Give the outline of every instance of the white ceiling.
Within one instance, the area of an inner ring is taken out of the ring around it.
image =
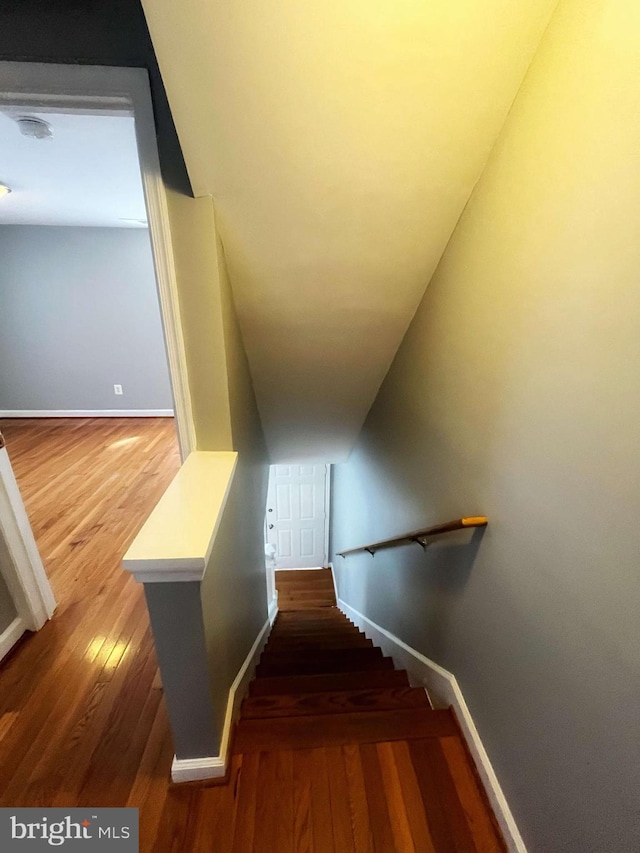
[[[493,145],[557,0],[306,0],[302,4],[277,0],[191,0],[186,5],[168,0],[142,0],[195,193],[214,196],[217,217],[272,461],[304,459],[339,461],[347,455]]]
[[[0,225],[9,224],[132,227],[146,227],[146,213],[139,167],[133,117],[126,116],[74,115],[58,113],[37,113],[15,109],[10,113],[0,111],[0,182],[12,188],[11,194],[0,199]],[[53,138],[42,140],[24,137],[11,115],[27,115],[42,118],[53,127]]]

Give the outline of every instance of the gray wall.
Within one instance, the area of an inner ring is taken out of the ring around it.
[[[16,226],[0,226],[0,403],[0,410],[50,410],[169,409],[173,407],[148,231],[140,229]],[[122,384],[124,395],[114,396],[113,384]]]
[[[484,535],[452,534],[424,552],[416,545],[343,559],[334,556],[341,596],[350,604],[456,675],[530,853],[636,853],[640,848],[640,523],[640,78],[638,71],[640,12],[622,0],[561,2],[482,178],[460,222],[373,407],[349,463],[334,467],[333,551],[466,514],[487,514],[491,523]]]

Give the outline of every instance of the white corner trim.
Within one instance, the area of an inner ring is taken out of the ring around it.
[[[219,755],[198,758],[180,759],[174,756],[172,766],[171,777],[173,782],[184,782],[225,777],[228,768],[230,744],[233,727],[239,716],[241,703],[247,692],[249,684],[254,675],[255,669],[277,614],[277,606],[272,600],[269,610],[269,617],[262,628],[230,688],[222,735]]]
[[[219,756],[211,756],[199,758],[185,759],[178,759],[174,754],[171,770],[171,780],[176,783],[197,781],[210,779],[221,778],[226,775],[226,762]]]
[[[99,409],[97,410],[0,410],[0,418],[77,418],[100,417],[110,418],[117,417],[174,417],[174,409]]]
[[[25,631],[27,627],[18,615],[0,635],[0,660],[2,660]]]
[[[0,537],[8,554],[7,564],[3,568],[2,573],[18,613],[24,624],[24,628],[34,631],[40,629],[53,614],[56,604],[52,589],[46,574],[6,449],[0,447]]]
[[[384,654],[392,657],[396,665],[407,670],[412,683],[422,686],[435,697],[453,708],[498,822],[510,853],[528,853],[473,720],[455,676],[423,655],[343,601],[338,599],[338,607],[383,650]]]
[[[333,562],[329,562],[328,567],[331,571],[331,573],[333,584],[336,603],[338,603],[340,599],[339,598],[336,574],[334,570],[334,566]]]
[[[278,596],[276,591],[269,605],[268,610],[268,617],[270,625],[273,625],[278,612]]]
[[[189,455],[132,542],[122,560],[123,568],[131,572],[140,583],[191,581],[202,581],[220,525],[235,473],[238,455],[235,451],[195,451]]]
[[[328,565],[330,553],[330,530],[331,508],[331,464],[325,464],[325,514],[324,537],[324,565]]]

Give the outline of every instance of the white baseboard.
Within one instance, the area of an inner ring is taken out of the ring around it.
[[[336,603],[340,602],[339,601],[339,596],[338,591],[336,574],[334,570],[334,566],[333,562],[329,562],[328,567],[331,571],[331,573],[333,584]]]
[[[278,611],[278,594],[276,590],[274,595],[269,605],[268,610],[268,617],[270,625],[273,625]]]
[[[1,661],[26,630],[25,623],[18,615],[0,635],[0,659]]]
[[[171,775],[172,781],[176,783],[187,782],[200,781],[217,778],[223,778],[226,774],[226,761],[220,756],[212,756],[200,758],[186,759],[179,759],[174,755],[171,771]]]
[[[76,418],[99,417],[174,417],[174,409],[101,409],[99,410],[0,410],[0,418]]]
[[[233,727],[238,718],[242,701],[247,693],[249,684],[253,677],[257,663],[267,640],[272,625],[277,613],[277,600],[275,597],[269,605],[269,617],[255,641],[230,688],[228,699],[219,755],[185,759],[178,759],[175,755],[172,764],[171,777],[173,782],[187,782],[225,777],[228,768],[230,741]]]
[[[285,567],[281,568],[279,567],[275,567],[274,571],[280,572],[293,571],[299,572],[300,571],[316,571],[321,570],[328,567],[324,566],[314,566],[310,567]]]
[[[407,670],[410,679],[413,684],[423,686],[438,703],[453,707],[468,746],[506,842],[510,853],[527,853],[525,846],[507,802],[483,745],[455,676],[421,654],[350,606],[339,598],[338,607],[383,650],[384,654],[392,657],[397,667]]]

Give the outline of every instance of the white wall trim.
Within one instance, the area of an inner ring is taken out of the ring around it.
[[[26,626],[21,618],[18,615],[0,635],[0,661],[2,660],[26,630]]]
[[[438,701],[453,707],[470,752],[473,758],[509,850],[513,853],[528,853],[473,720],[455,676],[418,652],[339,598],[338,607],[383,650],[384,654],[392,657],[396,666],[406,669],[413,684],[423,686]]]
[[[336,574],[334,570],[334,566],[333,562],[329,562],[328,567],[330,569],[332,578],[336,603],[340,602],[339,601],[339,595],[338,591]]]
[[[276,590],[268,608],[268,617],[270,625],[273,625],[278,612],[278,594]]]
[[[202,581],[220,525],[235,473],[239,453],[232,451],[194,451],[185,461],[139,531],[122,559],[122,568],[131,572],[139,583]]]
[[[329,563],[330,548],[329,550],[330,530],[331,502],[331,464],[325,464],[325,518],[324,541],[324,564],[326,567]]]
[[[168,363],[173,395],[178,438],[183,462],[196,447],[196,439],[188,377],[185,345],[180,317],[179,301],[166,196],[160,170],[154,119],[147,70],[140,68],[127,68],[39,63],[0,62],[0,105],[19,105],[42,111],[72,111],[82,113],[124,114],[134,115],[139,157]]]
[[[56,604],[50,584],[46,575],[6,449],[0,447],[0,537],[8,553],[9,559],[7,565],[3,569],[3,575],[19,615],[26,629],[35,631],[42,627],[54,612]]]
[[[173,417],[175,412],[171,409],[102,409],[98,410],[0,410],[0,418],[78,418],[101,417],[109,418],[120,417]]]
[[[238,718],[242,701],[247,693],[249,684],[253,677],[257,663],[268,638],[270,629],[277,614],[277,604],[273,599],[269,607],[269,616],[254,643],[230,688],[219,755],[198,758],[180,759],[174,756],[171,773],[172,782],[185,782],[225,777],[228,769],[231,738],[234,725]]]

